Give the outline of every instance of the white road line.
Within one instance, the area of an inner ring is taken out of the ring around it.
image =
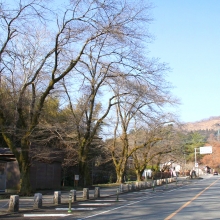
[[[100,202],[115,202],[116,200],[95,200],[93,201]],[[117,200],[117,203],[119,201],[119,202],[122,201],[126,201],[128,200]]]
[[[158,195],[155,194],[151,196],[147,198],[146,198],[133,202],[126,204],[125,205],[110,209],[96,214],[89,216],[79,219],[76,220],[82,220],[91,218],[97,216],[110,212],[114,210],[120,209],[125,207],[130,206],[134,204],[136,204],[147,200],[158,196]],[[162,194],[165,194],[165,192],[162,192]]]
[[[94,210],[97,208],[71,208],[71,210],[76,210],[74,211],[81,210],[79,211],[84,210]],[[63,211],[61,210],[66,211],[70,209],[68,208],[57,208],[54,210],[56,210]]]
[[[24,217],[65,217],[70,215],[72,214],[24,214]]]
[[[85,217],[81,219],[77,219],[77,220],[81,220],[86,219],[100,215],[110,212],[114,210],[120,209],[124,207],[130,206],[134,204],[139,203],[148,199],[150,198],[146,198],[144,199],[130,203],[122,206],[118,207],[108,210],[102,212],[89,216]],[[149,197],[152,198],[154,197]]]
[[[108,206],[106,205],[111,205],[111,203],[83,203],[78,205],[92,206],[106,206],[104,205]]]

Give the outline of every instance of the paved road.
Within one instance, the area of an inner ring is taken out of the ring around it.
[[[219,203],[220,199],[220,190],[219,192],[220,184],[219,177],[213,176],[210,178],[206,178],[202,180],[194,182],[189,185],[183,185],[179,187],[174,187],[173,189],[159,188],[154,192],[147,190],[142,190],[138,192],[131,193],[122,195],[120,198],[126,200],[123,203],[109,207],[100,211],[94,212],[89,215],[84,215],[80,218],[76,218],[70,217],[66,219],[76,219],[85,220],[83,219],[96,220],[110,219],[112,220],[125,219],[129,219],[141,220],[145,219],[152,220],[158,220],[162,219],[167,220],[172,219],[176,220],[183,219],[193,219],[191,220],[200,219],[198,220],[207,219],[220,219]]]
[[[192,184],[179,187],[174,187],[173,189],[159,188],[153,193],[148,190],[142,190],[138,192],[128,194],[120,196],[127,201],[117,206],[111,207],[100,212],[93,213],[92,215],[84,215],[80,220],[87,219],[94,220],[109,219],[113,220],[120,219],[141,219],[139,220],[148,219],[152,220],[159,219],[157,220],[164,219],[166,220],[171,219],[194,219],[220,219],[219,205],[220,193],[216,193],[216,188],[219,188],[220,184],[218,177],[213,177],[209,179],[205,179],[198,181],[192,183]],[[76,218],[68,218],[71,219],[78,219]]]
[[[118,198],[116,194],[116,189],[105,189],[105,193],[101,193],[102,199],[85,201],[79,201],[72,205],[72,212],[68,214],[68,202],[58,206],[50,206],[40,210],[32,210],[30,204],[30,211],[20,212],[14,215],[5,215],[1,218],[8,219],[68,219],[78,220],[83,219],[113,219],[153,219],[151,220],[160,219],[220,219],[220,215],[218,212],[218,206],[220,195],[216,189],[220,187],[219,177],[210,175],[201,180],[188,180],[181,181],[167,185],[156,187],[155,190],[148,189],[127,193],[120,194]],[[35,217],[40,214],[44,217]],[[50,218],[48,214],[54,214]],[[68,198],[68,194],[66,192],[66,199]],[[63,215],[63,217],[59,216],[53,216],[56,215]],[[49,195],[47,199],[51,199]]]

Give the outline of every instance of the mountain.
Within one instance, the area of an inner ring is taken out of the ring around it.
[[[190,131],[201,130],[219,130],[220,128],[220,116],[216,116],[218,117],[210,117],[209,119],[205,119],[200,121],[194,122],[185,123],[183,126],[184,130]]]

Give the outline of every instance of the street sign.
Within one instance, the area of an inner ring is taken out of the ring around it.
[[[198,163],[195,163],[195,167],[197,168],[198,167]]]
[[[75,175],[74,182],[74,187],[78,187],[79,175]]]
[[[212,154],[212,146],[203,146],[205,147],[200,147],[200,154]]]

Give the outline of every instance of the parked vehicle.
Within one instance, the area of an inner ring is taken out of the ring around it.
[[[214,175],[218,175],[218,172],[216,171],[212,174]]]

